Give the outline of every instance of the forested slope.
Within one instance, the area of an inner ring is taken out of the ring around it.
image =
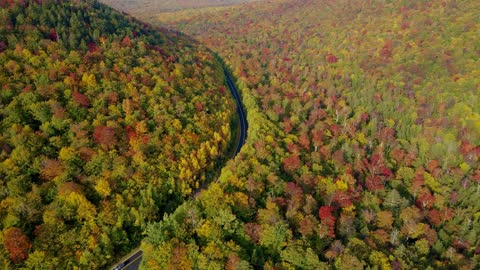
[[[186,38],[164,30],[158,30],[125,16],[95,1],[1,1],[0,8],[0,269],[92,269],[107,268],[116,259],[137,246],[146,223],[159,220],[165,211],[173,211],[183,199],[216,171],[230,141],[230,122],[234,112],[234,104],[223,84],[223,70],[213,56],[203,47]]]
[[[237,78],[248,113],[249,133],[246,145],[236,160],[228,163],[219,180],[196,198],[182,206],[160,223],[149,226],[147,239],[143,242],[145,253],[144,267],[152,269],[364,269],[478,269],[480,265],[480,167],[480,56],[479,1],[413,1],[327,1],[281,0],[210,10],[184,12],[163,18],[162,24],[178,29],[197,38],[222,56]]]
[[[191,9],[207,7],[222,6],[234,5],[248,2],[259,1],[257,0],[180,0],[162,0],[158,1],[146,0],[102,0],[100,1],[114,8],[128,13],[141,18],[145,18],[161,12],[168,12],[187,9]]]

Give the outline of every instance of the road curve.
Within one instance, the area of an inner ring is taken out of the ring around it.
[[[227,85],[229,88],[231,93],[235,100],[237,107],[237,113],[239,117],[240,127],[240,135],[235,153],[235,155],[239,153],[242,147],[245,143],[246,137],[247,136],[248,124],[246,117],[246,113],[242,104],[240,96],[236,87],[231,78],[230,74],[225,70],[224,71]]]
[[[229,73],[224,69],[225,79],[227,85],[234,99],[237,106],[237,113],[239,118],[240,132],[237,146],[235,152],[235,156],[239,153],[241,149],[245,142],[247,136],[248,124],[246,117],[246,113],[241,100],[240,96],[236,87]],[[119,262],[109,269],[114,270],[138,270],[143,256],[143,251],[138,250]]]

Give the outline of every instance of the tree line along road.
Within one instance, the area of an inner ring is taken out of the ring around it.
[[[234,99],[237,106],[237,112],[239,119],[240,132],[238,141],[235,152],[234,157],[238,154],[245,143],[247,135],[248,123],[246,117],[246,113],[244,108],[239,94],[230,74],[224,68],[225,80],[227,85]],[[142,259],[143,254],[142,250],[136,250],[129,255],[118,262],[110,269],[114,270],[138,270]]]

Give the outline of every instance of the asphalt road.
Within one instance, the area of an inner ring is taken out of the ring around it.
[[[235,153],[235,155],[239,153],[242,147],[245,143],[248,127],[248,123],[246,118],[246,114],[237,89],[231,78],[230,74],[226,71],[225,72],[226,82],[229,88],[231,93],[234,98],[237,105],[237,112],[239,117],[240,123],[240,136],[237,147]]]
[[[235,153],[235,155],[239,153],[242,147],[245,143],[248,127],[248,123],[246,117],[246,113],[242,104],[240,96],[236,87],[231,78],[230,74],[226,71],[224,71],[227,85],[229,88],[231,93],[235,100],[237,107],[237,113],[239,117],[240,127],[240,135]],[[143,253],[140,249],[113,266],[110,270],[138,270],[142,259]]]
[[[113,270],[138,270],[142,259],[143,251],[139,250],[138,250],[127,258],[122,261],[111,268]]]

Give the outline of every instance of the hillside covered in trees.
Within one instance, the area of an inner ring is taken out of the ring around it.
[[[95,1],[0,1],[0,269],[105,269],[121,256],[137,246],[147,223],[159,220],[165,212],[172,211],[204,181],[211,179],[221,164],[231,140],[230,126],[235,106],[224,84],[223,70],[213,55],[204,47],[183,36],[164,30],[158,30],[123,15]]]
[[[480,1],[431,0],[379,1],[280,0],[259,2],[241,6],[175,13],[170,16],[160,16],[162,25],[175,28],[196,38],[219,53],[236,76],[248,112],[249,132],[246,145],[236,159],[227,163],[218,181],[162,221],[147,227],[147,238],[143,241],[144,269],[479,269],[480,265],[480,45],[479,17]]]
[[[192,9],[208,7],[225,6],[250,2],[257,1],[259,0],[179,0],[159,0],[155,1],[151,0],[99,0],[102,2],[116,9],[126,12],[135,16],[148,17],[161,12],[168,12],[188,9]]]

